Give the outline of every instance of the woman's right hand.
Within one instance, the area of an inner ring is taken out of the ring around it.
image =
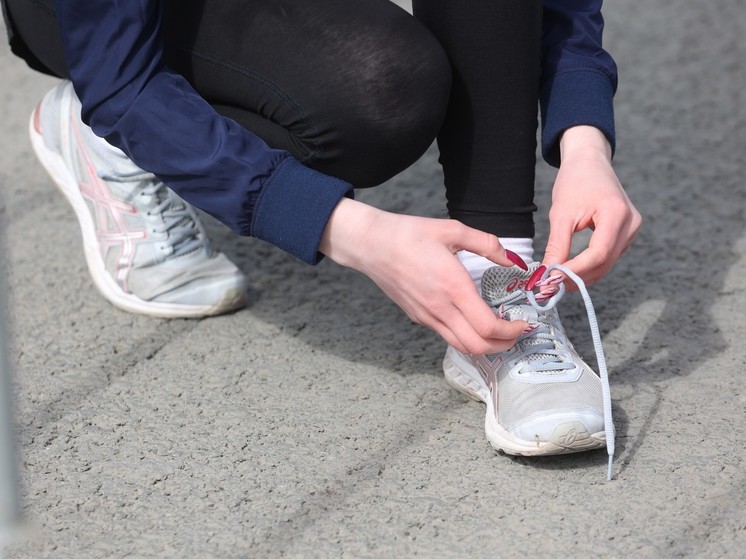
[[[483,256],[499,265],[511,266],[515,263],[506,254],[496,236],[473,229],[453,220],[426,218],[392,214],[346,198],[337,205],[328,222],[320,246],[320,251],[338,264],[361,271],[372,280],[414,321],[430,328],[461,352],[471,354],[487,354],[509,349],[529,324],[522,321],[507,321],[499,318],[480,297],[470,276],[455,254],[460,250],[467,250]]]

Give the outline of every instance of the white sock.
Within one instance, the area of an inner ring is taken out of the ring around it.
[[[528,266],[533,262],[534,251],[533,242],[533,238],[527,238],[499,237],[499,241],[504,248],[518,254]]]
[[[457,253],[460,261],[469,273],[477,288],[481,292],[481,278],[485,271],[496,264],[484,257],[463,249]],[[500,243],[504,248],[517,254],[528,264],[533,263],[533,238],[525,238],[499,237]]]

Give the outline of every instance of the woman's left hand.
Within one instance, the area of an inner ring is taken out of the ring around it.
[[[636,237],[642,222],[641,216],[626,194],[611,165],[611,150],[607,139],[600,130],[589,126],[578,126],[566,130],[561,140],[561,165],[553,188],[552,205],[549,213],[550,233],[543,263],[549,265],[557,263],[565,265],[577,274],[588,284],[596,283],[607,274],[621,255],[626,252]],[[572,238],[574,234],[587,228],[593,229],[588,248],[569,260]]]

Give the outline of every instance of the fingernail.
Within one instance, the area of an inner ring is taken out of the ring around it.
[[[509,250],[505,249],[505,254],[508,259],[513,263],[525,271],[527,271],[528,267],[521,257],[515,253]]]
[[[540,281],[542,277],[546,270],[546,266],[540,265],[530,277],[527,283],[526,290],[529,291],[533,289],[538,281]]]
[[[550,298],[556,294],[560,289],[556,286],[549,286],[541,288],[543,289],[536,295],[536,301],[543,301]]]

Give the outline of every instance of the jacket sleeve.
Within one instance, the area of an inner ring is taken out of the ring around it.
[[[352,185],[306,168],[284,151],[271,149],[260,139],[229,119],[221,116],[199,95],[184,78],[168,68],[163,61],[161,25],[161,2],[157,0],[57,0],[56,6],[72,81],[83,107],[83,120],[91,126],[95,133],[121,149],[139,166],[155,174],[184,199],[217,218],[238,234],[254,236],[272,243],[311,264],[319,260],[318,245],[329,216],[341,198],[351,192]]]
[[[542,121],[542,154],[549,164],[556,166],[560,163],[559,140],[564,130],[577,125],[591,125],[601,129],[615,150],[615,133],[613,107],[613,98],[617,85],[617,68],[612,58],[602,47],[602,36],[604,23],[601,13],[602,0],[543,0],[542,74],[540,97]]]

